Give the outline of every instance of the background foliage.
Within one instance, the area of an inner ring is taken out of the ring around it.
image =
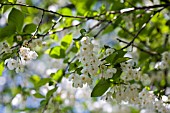
[[[122,84],[120,77],[123,72],[121,68],[121,63],[127,61],[132,63],[134,69],[139,67],[142,74],[147,73],[151,79],[151,84],[147,86],[142,86],[142,88],[146,87],[150,90],[154,91],[155,95],[160,99],[163,95],[168,97],[170,93],[169,89],[170,85],[169,67],[165,69],[155,69],[155,64],[161,60],[162,56],[160,55],[166,51],[170,51],[170,6],[170,0],[47,0],[0,0],[0,77],[0,113],[20,112],[24,113],[35,112],[39,113],[40,112],[59,112],[63,113],[68,112],[87,113],[92,112],[113,112],[113,103],[109,103],[102,101],[98,97],[103,96],[109,88],[116,86],[116,84]],[[97,55],[100,55],[100,61],[105,60],[108,68],[113,67],[117,69],[117,71],[110,79],[106,79],[94,77],[94,82],[90,87],[76,88],[71,87],[71,83],[66,80],[71,75],[69,74],[76,72],[80,75],[83,67],[80,61],[76,60],[81,47],[82,46],[80,42],[84,36],[89,36],[95,46]],[[30,49],[36,51],[39,59],[31,61],[26,65],[23,73],[16,73],[13,69],[12,71],[7,69],[4,61],[9,58],[17,58],[19,55],[19,49],[25,42],[26,40]],[[110,48],[116,51],[103,58],[103,55],[109,47]],[[43,44],[31,46],[29,43],[33,43],[37,39],[43,40]],[[139,113],[139,110],[132,109],[132,113]],[[3,45],[5,41],[8,45]],[[7,51],[3,51],[5,47]]]

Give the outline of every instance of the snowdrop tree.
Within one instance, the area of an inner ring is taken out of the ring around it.
[[[32,0],[1,0],[0,3],[0,90],[0,113],[27,113],[31,112],[38,113],[119,113],[170,113],[170,62],[170,1],[168,0],[50,0],[46,1]]]

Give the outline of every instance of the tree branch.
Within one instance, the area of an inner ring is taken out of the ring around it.
[[[149,23],[153,16],[164,9],[164,8],[159,9],[161,10],[154,11],[154,12],[149,18],[142,26],[139,30],[135,35],[131,41],[125,46],[122,48],[121,49],[121,50],[125,49],[131,45],[133,45],[133,43],[138,36],[144,29],[148,23]]]
[[[159,53],[151,51],[146,50],[137,46],[138,45],[133,44],[132,45],[141,51],[146,53],[150,55],[161,55]],[[118,38],[117,39],[118,41],[126,44],[129,44],[129,42],[127,42]]]
[[[93,16],[80,16],[66,15],[60,14],[62,13],[55,12],[51,10],[49,10],[35,6],[23,4],[17,3],[0,3],[2,6],[8,5],[15,6],[20,6],[33,8],[39,10],[50,13],[58,15],[63,17],[74,18],[87,19],[91,19],[100,20],[95,18],[98,17],[102,16],[100,15],[113,14],[122,14],[132,12],[138,10],[143,10],[157,8],[165,7],[163,8],[170,6],[170,3],[157,5],[149,6],[135,7],[122,9],[117,11],[108,11],[104,13]]]

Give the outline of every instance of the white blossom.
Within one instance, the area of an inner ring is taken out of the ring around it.
[[[18,65],[17,61],[15,59],[9,58],[11,59],[7,59],[6,58],[5,63],[9,69],[10,70],[11,70],[15,69]]]
[[[31,59],[36,59],[38,56],[38,54],[34,51],[30,51],[29,54]]]

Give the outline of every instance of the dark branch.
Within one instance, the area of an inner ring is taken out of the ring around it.
[[[49,10],[35,6],[28,5],[24,4],[16,3],[15,4],[11,3],[0,3],[2,6],[9,5],[16,6],[20,6],[33,8],[46,12],[58,15],[63,17],[74,18],[87,19],[91,19],[100,20],[95,17],[100,17],[101,15],[112,14],[122,14],[132,12],[138,10],[144,10],[149,9],[158,8],[165,7],[163,8],[170,6],[170,3],[157,5],[149,6],[135,7],[122,9],[117,11],[108,11],[102,14],[100,14],[93,16],[78,16],[68,15],[64,15],[60,13]]]
[[[97,35],[94,35],[94,38],[96,38],[102,31],[108,27],[111,22],[112,21],[109,22],[102,28],[95,34]]]
[[[149,23],[153,16],[164,9],[164,8],[159,9],[161,10],[154,11],[154,12],[149,18],[142,26],[139,30],[135,35],[131,41],[132,42],[130,42],[125,46],[122,48],[121,49],[121,50],[125,49],[130,46],[134,44],[133,43],[138,36],[144,29],[148,23]]]
[[[150,55],[159,55],[157,52],[149,51],[139,47],[137,45],[133,44],[132,45],[141,51],[146,53]],[[118,41],[126,44],[129,44],[129,42],[127,42],[118,38],[117,39]]]

